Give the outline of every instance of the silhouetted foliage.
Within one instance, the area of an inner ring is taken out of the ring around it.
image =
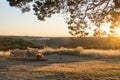
[[[110,26],[111,30],[109,35],[113,35],[115,33],[114,28],[115,27],[120,27],[119,24],[120,26],[120,0],[6,0],[9,2],[10,6],[14,6],[19,8],[23,11],[21,12],[28,12],[30,10],[30,6],[29,3],[32,3],[32,6],[36,16],[37,16],[38,19],[43,21],[47,18],[51,17],[53,14],[58,13],[63,13],[65,15],[66,21],[68,25],[68,29],[70,30],[70,34],[74,36],[87,36],[89,32],[86,31],[86,29],[90,29],[94,26],[90,26],[89,23],[91,23],[96,24],[94,25],[98,27],[94,30],[94,36],[101,36],[108,35],[104,32],[106,31],[101,30],[100,27],[103,23],[107,23],[106,22],[111,24]]]

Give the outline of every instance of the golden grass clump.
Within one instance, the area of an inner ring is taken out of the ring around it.
[[[74,55],[79,56],[82,51],[83,53],[83,48],[81,47],[71,48],[67,48],[61,47],[56,49],[48,47],[44,47],[46,48],[42,49],[43,54],[48,55],[56,54],[61,55]]]
[[[93,57],[100,58],[120,58],[120,50],[101,50],[91,49],[87,49],[83,51],[80,55],[85,56]]]

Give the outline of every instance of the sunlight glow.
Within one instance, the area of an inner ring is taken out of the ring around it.
[[[120,28],[116,28],[115,31],[118,36],[120,36]]]
[[[109,26],[105,26],[101,27],[102,30],[106,32],[106,34],[110,34],[110,30]]]

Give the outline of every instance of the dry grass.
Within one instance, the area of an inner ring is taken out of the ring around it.
[[[80,54],[79,56],[63,55],[45,55],[45,57],[49,60],[45,62],[35,61],[11,61],[5,60],[2,56],[0,59],[0,79],[7,80],[9,79],[14,80],[19,80],[17,79],[24,80],[120,80],[120,51],[118,50],[96,50],[93,49],[89,50],[83,50]],[[46,51],[49,50],[52,52],[52,51],[59,50],[61,51],[61,49],[56,49],[48,48],[50,49],[46,49]],[[62,50],[66,50],[68,48],[62,48]],[[72,50],[74,49],[70,49],[68,50]],[[80,49],[78,48],[77,48],[78,50]]]
[[[8,66],[7,70],[3,71],[0,72],[0,76],[1,75],[7,79],[10,79],[15,80],[20,79],[29,80],[27,79],[34,80],[66,80],[86,80],[86,78],[91,80],[95,78],[95,79],[102,80],[106,79],[110,80],[112,77],[114,80],[118,80],[116,79],[119,78],[120,72],[120,61],[116,63],[116,62],[113,63],[100,60],[95,60],[88,58],[84,58],[84,59],[81,57],[77,58],[72,56],[64,56],[67,58],[72,58],[67,60],[75,59],[79,61],[77,62],[70,62],[64,59],[64,61],[62,62],[55,62],[57,61],[61,61],[57,59],[53,59],[55,60],[53,62],[52,59],[49,54],[48,58],[51,59],[47,62],[18,62],[14,61],[12,62],[7,62],[9,66]],[[56,56],[51,56],[55,58]],[[4,64],[3,66],[5,66]]]
[[[0,52],[0,56],[6,56],[10,55],[10,52],[8,51],[5,52],[1,51]]]
[[[48,55],[56,54],[63,55],[74,55],[79,56],[80,54],[81,53],[82,53],[84,49],[82,47],[70,48],[65,48],[63,47],[55,49],[54,48],[46,47],[40,51],[44,52],[43,53],[43,54]]]
[[[42,52],[46,55],[50,54],[49,55],[55,54],[66,55],[84,56],[86,56],[94,58],[99,58],[103,59],[108,58],[120,58],[120,50],[103,50],[89,49],[83,49],[82,47],[70,48],[65,48],[63,47],[56,49],[48,47],[44,47],[46,48],[42,49]]]
[[[106,58],[120,58],[120,50],[104,50],[90,49],[83,49],[82,47],[70,48],[65,48],[63,47],[55,49],[54,48],[46,47],[45,48],[41,50],[44,54],[52,54],[50,55],[55,54],[60,54],[65,55],[63,54],[67,55],[65,54],[69,55],[73,54],[71,55],[82,56],[88,56],[93,57]]]
[[[56,51],[72,51],[76,50],[82,52],[83,50],[83,48],[79,46],[75,48],[69,48],[61,47],[56,49],[49,47],[44,47],[42,50],[42,52],[46,52],[47,51],[51,52]]]
[[[93,57],[100,58],[104,59],[103,58],[105,59],[106,58],[120,58],[120,50],[100,50],[93,49],[89,50],[84,50],[81,54],[81,56],[88,56]]]

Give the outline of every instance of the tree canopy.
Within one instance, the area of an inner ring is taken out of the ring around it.
[[[34,15],[36,15],[39,20],[44,21],[48,18],[52,16],[53,14],[57,13],[61,13],[65,15],[66,22],[68,25],[68,29],[70,30],[70,34],[74,36],[86,36],[90,33],[85,29],[90,29],[94,26],[89,25],[89,22],[95,25],[97,27],[94,30],[94,36],[102,36],[106,35],[110,36],[112,35],[116,35],[115,28],[120,27],[120,0],[6,0],[8,1],[10,6],[20,8],[23,13],[25,12],[29,12],[31,9],[31,7],[34,11]],[[110,34],[106,34],[106,31],[102,30],[101,31],[101,26],[105,23],[109,23],[110,25]],[[32,6],[31,4],[32,2]]]

